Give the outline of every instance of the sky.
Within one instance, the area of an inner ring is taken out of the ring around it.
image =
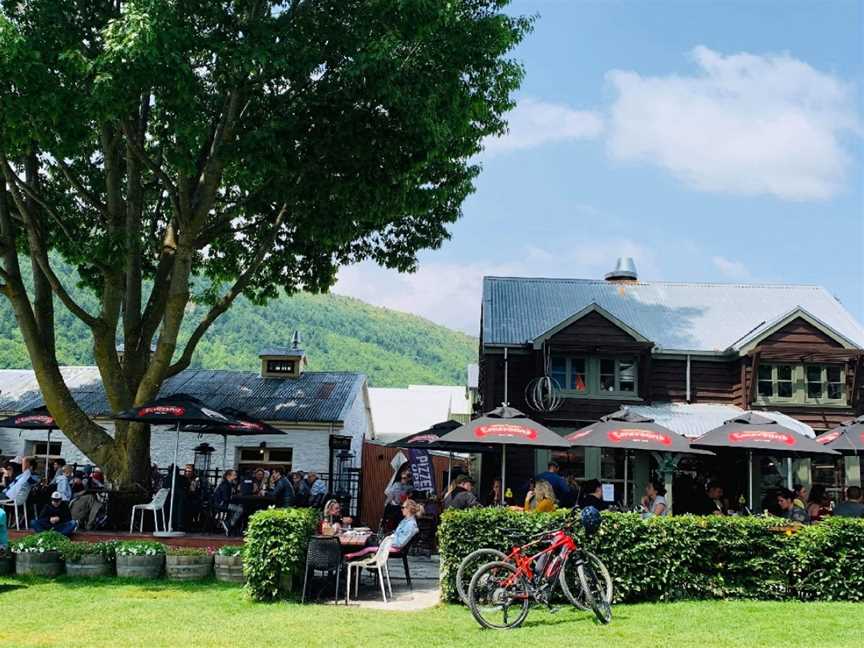
[[[406,276],[365,263],[342,270],[335,291],[378,305],[409,312],[477,336],[483,275],[602,278],[620,256],[633,256],[641,281],[822,284],[864,323],[864,93],[864,0],[622,1],[514,0],[510,12],[537,16],[535,29],[513,53],[527,71],[506,136],[485,142],[475,193],[464,203],[462,219],[451,228],[452,237],[438,250],[421,252],[418,272]]]

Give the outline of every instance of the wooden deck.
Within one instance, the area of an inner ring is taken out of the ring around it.
[[[215,550],[225,545],[243,545],[243,539],[239,537],[228,537],[221,535],[189,534],[185,536],[173,538],[163,538],[155,537],[151,534],[100,531],[100,532],[85,531],[76,533],[70,538],[74,541],[99,542],[113,540],[127,541],[132,540],[139,540],[156,541],[170,546],[181,547],[211,548]],[[18,531],[14,529],[9,529],[9,536],[11,542],[33,533],[33,531]]]

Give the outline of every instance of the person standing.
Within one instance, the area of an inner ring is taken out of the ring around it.
[[[32,522],[31,527],[33,530],[38,532],[52,530],[67,536],[71,536],[76,530],[79,524],[72,517],[68,504],[62,498],[60,492],[54,492],[51,496],[49,504],[46,505],[40,513],[37,519]]]
[[[295,495],[293,486],[290,480],[286,478],[282,467],[276,466],[272,470],[273,485],[271,495],[275,500],[276,506],[288,508],[294,505]]]
[[[560,470],[559,464],[555,461],[550,461],[547,465],[547,470],[535,476],[535,484],[542,480],[548,482],[553,489],[557,501],[564,507],[568,507],[572,505],[573,494],[567,480],[559,474]]]
[[[475,507],[480,506],[480,502],[473,492],[474,480],[467,475],[464,474],[457,477],[454,482],[454,487],[450,494],[444,499],[444,506],[445,510],[462,510]]]
[[[864,518],[864,502],[862,502],[862,491],[861,487],[855,486],[849,486],[846,490],[846,500],[837,505],[834,509],[833,515],[837,517],[858,518]]]
[[[583,508],[590,506],[600,511],[608,509],[610,504],[602,499],[602,485],[599,480],[593,479],[585,482],[582,489],[583,493],[579,505]]]

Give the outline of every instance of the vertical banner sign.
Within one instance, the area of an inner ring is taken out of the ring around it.
[[[410,449],[410,466],[412,474],[413,490],[420,492],[428,492],[432,493],[436,492],[434,473],[432,463],[432,459],[427,451],[423,449]]]

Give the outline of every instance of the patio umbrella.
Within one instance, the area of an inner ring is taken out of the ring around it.
[[[183,532],[173,530],[173,501],[176,483],[177,465],[181,427],[185,424],[240,424],[241,421],[209,408],[199,400],[191,396],[183,394],[171,395],[113,415],[115,419],[154,425],[175,425],[176,436],[171,484],[171,500],[172,504],[169,516],[168,530],[164,532],[155,532],[154,536],[166,537],[183,536]]]
[[[244,411],[234,408],[227,407],[220,410],[221,413],[235,420],[228,422],[218,422],[202,424],[198,423],[187,423],[181,424],[181,432],[196,432],[200,434],[215,434],[223,437],[223,470],[226,470],[227,458],[227,436],[243,436],[276,435],[286,434],[286,432],[253,417]]]
[[[505,404],[500,407],[455,429],[441,437],[440,443],[460,445],[468,450],[481,446],[493,446],[500,445],[502,454],[501,481],[502,504],[506,488],[506,446],[525,446],[539,449],[546,448],[558,448],[567,449],[571,444],[555,432],[528,417],[520,411]]]
[[[693,442],[694,446],[707,449],[724,448],[740,448],[748,451],[748,474],[749,504],[751,511],[753,506],[753,491],[752,458],[754,451],[766,454],[787,457],[787,488],[792,488],[791,456],[796,455],[825,454],[839,454],[832,450],[797,432],[755,412],[746,412],[741,415],[727,421],[722,425],[708,431]]]
[[[448,453],[448,484],[450,483],[452,471],[452,452],[479,452],[492,450],[492,446],[484,445],[478,445],[474,447],[470,447],[463,443],[450,444],[441,442],[441,437],[446,434],[462,426],[459,422],[452,420],[437,423],[426,429],[406,436],[389,443],[386,447],[405,449],[418,449],[443,451]]]
[[[684,436],[654,422],[654,419],[640,415],[625,407],[620,410],[601,418],[600,421],[578,430],[564,437],[574,447],[620,448],[625,451],[624,472],[624,506],[627,506],[627,483],[629,467],[629,450],[642,450],[658,452],[704,454],[712,455],[710,451],[693,448]]]
[[[855,419],[848,421],[816,438],[816,442],[823,445],[825,447],[845,455],[856,455],[864,453],[864,414]]]
[[[45,471],[45,477],[47,480],[50,449],[51,435],[53,430],[58,428],[54,418],[49,412],[45,406],[40,406],[0,420],[0,428],[7,428],[23,430],[47,430],[47,435]]]

